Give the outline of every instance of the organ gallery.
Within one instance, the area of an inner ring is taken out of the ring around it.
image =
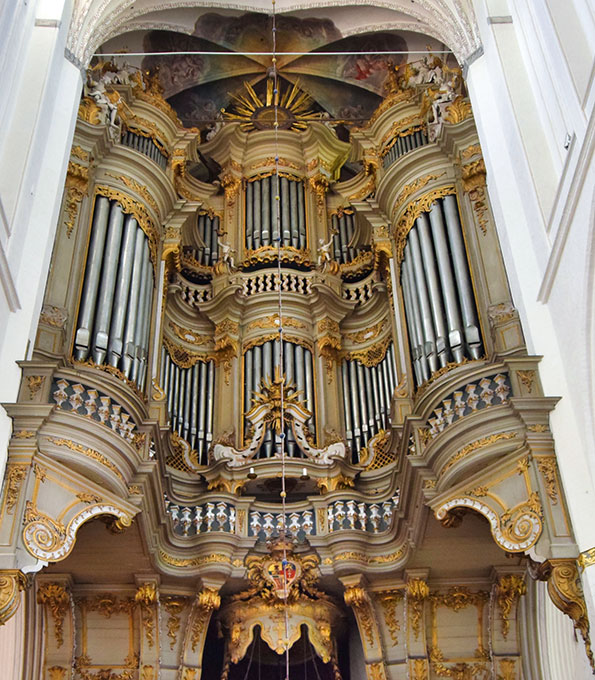
[[[22,361],[23,380],[17,402],[5,406],[14,423],[0,515],[0,622],[23,616],[32,651],[23,664],[25,680],[170,680],[288,678],[395,680],[537,678],[531,636],[538,598],[547,597],[567,615],[593,664],[576,547],[560,483],[548,417],[557,400],[542,391],[538,356],[529,354],[507,279],[487,190],[486,169],[462,70],[436,39],[406,31],[384,33],[382,53],[362,58],[316,57],[316,49],[364,53],[360,38],[340,40],[320,18],[296,17],[276,30],[278,50],[297,44],[303,56],[249,59],[250,33],[271,18],[237,12],[219,18],[227,32],[206,20],[194,36],[149,29],[109,39],[90,63],[77,119],[48,281],[31,360]],[[148,57],[110,56],[142,44]],[[187,57],[158,54],[177,44]]]

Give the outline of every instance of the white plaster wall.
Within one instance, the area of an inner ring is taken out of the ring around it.
[[[476,0],[475,7],[485,53],[469,66],[467,78],[488,172],[488,185],[514,298],[521,315],[530,352],[544,356],[540,369],[546,395],[562,397],[551,418],[562,479],[580,551],[595,547],[595,435],[593,417],[592,331],[594,250],[593,223],[595,120],[593,113],[593,80],[584,74],[593,72],[593,13],[582,0],[564,3],[565,11],[550,14],[550,7],[561,2],[541,0]],[[581,15],[580,34],[571,50],[560,43],[560,35],[569,36],[559,23],[567,20],[578,31],[576,17]],[[584,579],[587,591],[594,576],[587,570]],[[572,141],[568,149],[563,148],[567,134]],[[581,38],[590,35],[590,42]]]
[[[14,67],[18,78],[2,71],[3,100],[9,99],[11,103],[0,110],[2,118],[2,135],[0,141],[0,201],[3,226],[0,244],[0,402],[10,402],[16,399],[20,376],[17,360],[25,359],[34,339],[54,237],[82,81],[80,72],[63,56],[71,10],[71,0],[44,0],[24,2],[8,0],[0,16],[0,42],[8,47],[0,53],[0,59],[9,68]],[[10,432],[10,421],[2,409],[0,416],[0,476],[2,476],[6,457],[6,446]],[[16,62],[10,46],[18,48]],[[34,10],[23,12],[23,4]]]

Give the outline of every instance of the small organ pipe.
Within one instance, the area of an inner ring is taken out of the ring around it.
[[[338,219],[336,215],[332,215],[332,221],[333,237],[334,259],[339,262],[341,261],[341,251],[338,222]]]
[[[216,217],[211,220],[211,252],[210,265],[212,265],[218,261],[218,250],[219,248],[218,241],[219,223],[219,219],[220,218]]]
[[[147,260],[144,256],[144,242],[141,250],[142,256],[142,268],[140,276],[140,287],[138,301],[138,316],[135,327],[134,338],[134,359],[132,365],[132,380],[136,381],[139,373],[141,354],[141,347],[143,327],[145,322],[144,316],[145,310],[145,303],[147,276],[146,278]]]
[[[339,230],[343,262],[348,262],[348,252],[347,245],[348,241],[347,237],[345,220],[341,217],[339,220]]]
[[[462,327],[450,257],[442,216],[441,206],[437,203],[432,206],[430,213],[430,221],[437,259],[444,300],[449,333],[448,337],[451,350],[457,363],[463,360],[462,336],[461,331]]]
[[[262,245],[268,244],[269,233],[268,232],[268,226],[265,234],[264,226],[261,221],[261,189],[259,181],[256,181],[252,183],[253,185],[253,200],[251,208],[253,212],[254,236],[254,248],[257,249]]]
[[[254,202],[254,183],[249,181],[246,185],[246,248],[254,248],[254,215],[252,206]]]
[[[207,363],[207,411],[206,432],[207,452],[205,452],[205,464],[206,462],[206,456],[208,452],[208,448],[213,438],[214,399],[215,379],[215,366],[212,360]]]
[[[289,183],[287,177],[281,177],[281,222],[283,243],[287,245],[291,244],[290,219],[290,206]]]
[[[144,260],[143,255],[145,236],[141,229],[138,229],[136,234],[134,256],[134,260],[130,287],[129,302],[127,312],[126,327],[124,337],[124,354],[122,364],[122,370],[127,377],[130,377],[132,369],[135,351],[134,348],[134,340],[136,327],[138,320],[138,313],[141,284],[141,280]]]
[[[191,424],[190,422],[191,418],[192,394],[192,367],[185,370],[186,376],[184,400],[183,436],[188,441]]]
[[[415,278],[415,287],[417,294],[421,316],[424,341],[423,348],[426,358],[429,364],[431,373],[434,373],[438,367],[435,344],[435,336],[431,309],[426,284],[418,236],[415,226],[409,231],[409,242],[411,251],[413,270]]]
[[[375,368],[374,366],[367,368],[369,374],[372,386],[371,390],[373,399],[373,412],[377,430],[382,427],[382,403],[380,399],[378,380]]]
[[[455,267],[455,275],[465,330],[465,337],[473,358],[477,359],[480,355],[480,336],[475,311],[475,305],[461,228],[456,201],[454,195],[448,195],[443,200],[444,209],[448,234]]]
[[[88,258],[82,299],[78,322],[78,326],[75,339],[75,355],[77,360],[85,360],[88,355],[98,288],[103,258],[104,247],[110,207],[109,199],[98,195],[95,203]]]
[[[418,299],[414,284],[415,279],[413,273],[411,257],[408,251],[404,263],[407,274],[407,278],[410,297],[412,308],[416,338],[417,352],[421,371],[424,381],[430,377],[428,369],[427,362],[423,349],[423,328],[421,320],[421,316],[418,304]]]
[[[305,206],[304,186],[302,182],[300,182],[298,188],[297,207],[298,205],[298,221],[299,243],[299,248],[303,249],[307,246],[306,231]]]
[[[291,245],[295,248],[300,248],[300,242],[298,220],[298,196],[297,198],[298,183],[294,181],[289,182],[290,225],[291,237]]]
[[[438,273],[436,266],[436,259],[430,236],[430,228],[427,215],[422,213],[417,219],[416,224],[421,246],[421,251],[425,276],[428,285],[433,321],[436,332],[436,349],[440,365],[442,366],[446,365],[448,358],[446,340],[447,331],[444,320],[445,316],[442,301],[442,292],[439,284]]]
[[[315,430],[315,410],[314,393],[313,370],[311,354],[309,350],[304,350],[303,355],[304,355],[305,371],[306,390],[307,406],[312,415],[310,420],[308,422],[308,426],[312,434]]]
[[[119,262],[124,217],[121,206],[117,203],[113,203],[110,213],[108,230],[104,254],[104,262],[102,271],[101,282],[98,299],[98,305],[95,315],[95,334],[93,352],[93,358],[96,364],[103,364],[107,353],[111,313],[116,283],[116,278]]]
[[[353,415],[354,435],[354,439],[356,447],[356,453],[359,453],[361,446],[361,421],[359,407],[359,398],[357,386],[357,373],[356,362],[350,360],[349,365],[350,389],[350,395]]]
[[[366,400],[366,404],[368,417],[368,428],[371,433],[374,433],[374,398],[369,368],[365,366],[362,366],[362,370],[365,384],[364,392]]]
[[[203,458],[205,433],[207,398],[206,392],[207,380],[207,373],[205,363],[199,361],[199,393],[198,426],[198,454],[199,460]]]
[[[147,278],[147,282],[146,286],[144,323],[142,335],[141,372],[140,388],[144,389],[146,375],[148,366],[151,320],[152,301],[153,293],[153,276],[152,265],[147,250],[147,270],[146,274]]]
[[[266,232],[268,239],[274,225],[271,225],[271,177],[266,177],[260,182],[258,182],[261,187],[261,198],[262,226],[263,234]]]
[[[263,376],[271,380],[273,374],[271,368],[272,370],[272,350],[271,341],[266,341],[263,346]]]
[[[421,384],[423,380],[419,358],[417,332],[413,315],[413,306],[411,298],[408,280],[408,273],[404,263],[403,263],[401,280],[404,302],[409,338],[409,342],[411,349],[411,353],[417,384]]]
[[[386,399],[386,394],[384,388],[384,380],[380,365],[375,365],[374,370],[377,378],[378,386],[378,392],[381,405],[382,423],[383,427],[386,427],[388,416],[389,411],[388,406]]]
[[[253,348],[252,348],[245,352],[244,359],[244,415],[251,409],[252,393],[255,388],[253,381],[253,373],[252,369],[253,363],[253,354],[254,356]],[[248,423],[245,419],[245,432],[248,428]]]
[[[353,437],[351,411],[350,398],[349,379],[348,372],[349,370],[347,361],[343,361],[341,367],[343,391],[344,411],[346,436],[351,443]]]
[[[190,428],[191,438],[190,442],[193,449],[196,449],[196,442],[198,431],[198,410],[199,388],[199,363],[197,362],[191,367],[192,375],[192,403],[190,415]]]
[[[368,436],[367,435],[369,427],[368,426],[368,414],[365,382],[363,373],[364,369],[363,365],[359,361],[354,362],[356,366],[359,400],[360,419],[362,434],[364,445],[367,443]]]

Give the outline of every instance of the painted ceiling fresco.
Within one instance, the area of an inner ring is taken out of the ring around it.
[[[187,127],[208,128],[221,119],[221,110],[233,111],[235,96],[247,93],[243,83],[249,83],[260,97],[264,96],[272,62],[270,56],[245,55],[249,52],[272,52],[271,17],[264,14],[196,11],[194,24],[186,12],[183,24],[176,30],[137,30],[114,38],[103,46],[103,52],[140,52],[144,53],[199,52],[203,54],[152,55],[138,58],[131,57],[128,62],[146,70],[157,71],[166,97]],[[277,66],[281,79],[281,91],[296,84],[312,98],[311,110],[320,112],[327,118],[351,124],[359,124],[369,117],[382,100],[389,59],[395,65],[420,59],[420,54],[388,54],[327,55],[319,52],[385,52],[400,53],[408,51],[443,50],[444,46],[433,38],[408,31],[387,31],[344,36],[333,20],[319,16],[295,16],[284,14],[277,16],[277,52],[301,52],[300,56],[278,56]],[[168,27],[177,28],[170,21]]]

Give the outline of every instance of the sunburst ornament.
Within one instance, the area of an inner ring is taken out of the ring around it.
[[[291,85],[283,92],[275,92],[273,79],[268,78],[264,102],[249,82],[243,82],[247,94],[231,95],[234,101],[234,110],[222,113],[227,120],[236,120],[241,121],[240,127],[246,131],[274,129],[276,120],[278,129],[298,131],[306,129],[308,121],[319,120],[320,114],[311,110],[312,99],[309,95],[301,90],[298,83]]]
[[[266,406],[269,410],[265,417],[264,422],[271,425],[277,434],[281,434],[282,421],[287,419],[291,414],[285,412],[285,407],[292,405],[296,405],[301,406],[302,396],[302,391],[297,391],[294,384],[286,380],[285,374],[282,374],[279,366],[275,366],[274,376],[272,379],[266,376],[261,380],[260,387],[261,392],[253,391],[253,406],[245,416],[250,419],[254,412],[261,406]]]

